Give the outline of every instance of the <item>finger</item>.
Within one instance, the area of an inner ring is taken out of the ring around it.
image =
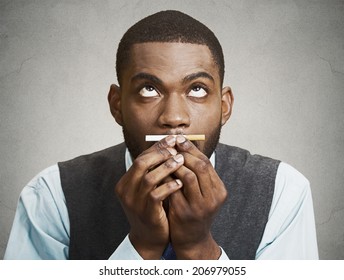
[[[158,142],[157,142],[138,156],[137,159],[139,159],[139,163],[143,163],[143,167],[144,169],[148,168],[148,169],[153,167],[155,165],[165,160],[172,155],[178,154],[177,153],[174,147],[175,145],[176,140],[175,136],[172,136],[172,135],[165,138]]]
[[[181,181],[182,180],[177,179],[175,180],[173,180],[167,183],[162,184],[162,185],[156,188],[150,193],[151,201],[154,203],[161,202],[171,195],[173,193],[180,189],[183,185]]]
[[[226,188],[220,177],[218,175],[213,166],[208,158],[204,158],[200,159],[188,153],[184,153],[184,166],[190,169],[194,173],[197,178],[198,184],[203,201],[209,208],[217,208],[217,205],[222,204],[227,197],[227,193]],[[199,198],[198,201],[194,201],[197,203],[202,198]],[[184,182],[185,186],[187,184]]]
[[[178,212],[179,213],[186,213],[191,210],[188,202],[185,197],[182,189],[179,189],[171,194],[169,197],[169,215],[174,215],[179,216]]]
[[[176,144],[177,150],[183,153],[185,159],[183,164],[195,173],[199,182],[200,190],[203,196],[211,198],[214,192],[213,188],[217,188],[218,184],[212,182],[215,181],[220,180],[215,170],[208,157],[198,150],[198,149],[192,142],[188,140],[182,135],[178,135],[176,138]]]
[[[169,136],[156,143],[136,158],[133,162],[133,164],[128,171],[132,180],[135,182],[139,182],[143,176],[147,172],[168,159],[169,158],[177,154],[177,151],[173,147],[175,144],[175,136]]]
[[[176,179],[175,178],[172,173],[171,175],[170,173],[170,175],[164,178],[161,182],[163,183],[167,183]]]
[[[167,198],[172,194],[177,191],[183,186],[182,182],[178,179],[177,179],[170,181],[161,185],[150,192],[148,201],[147,205],[148,215],[157,215],[160,211],[164,211],[166,216],[166,214],[169,210],[165,207],[161,207],[164,202],[167,202]]]
[[[134,160],[132,165],[122,178],[120,180],[116,186],[115,191],[118,196],[123,199],[132,201],[136,196],[140,189],[142,179],[145,174],[152,168],[171,157],[177,154],[177,151],[173,148],[175,144],[175,136],[168,136],[155,144],[145,151]]]
[[[144,193],[148,193],[158,185],[167,177],[171,175],[174,172],[182,165],[184,161],[184,157],[180,154],[178,154],[164,162],[159,166],[147,173],[143,176],[140,191]]]
[[[170,135],[155,143],[149,148],[147,150],[143,151],[141,155],[143,155],[147,153],[148,151],[148,153],[152,150],[156,150],[160,152],[164,149],[167,148],[172,148],[175,146],[176,142],[176,138],[174,135]]]
[[[191,154],[199,158],[207,158],[191,141],[187,139],[182,135],[178,135],[177,137],[176,135],[176,149],[180,152],[186,152]]]
[[[212,195],[212,193],[216,188],[217,184],[213,184],[218,180],[220,180],[213,166],[210,161],[207,157],[198,158],[188,153],[183,153],[184,159],[184,166],[191,170],[196,176],[201,194],[205,197]]]
[[[182,193],[184,194],[186,200],[190,203],[196,202],[202,199],[202,194],[199,183],[198,179],[195,173],[187,167],[183,165],[174,172],[174,175],[183,182],[183,189]]]

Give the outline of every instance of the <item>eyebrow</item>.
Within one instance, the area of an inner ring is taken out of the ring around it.
[[[206,78],[210,80],[214,83],[215,81],[214,79],[209,73],[205,72],[197,72],[186,76],[187,77],[184,77],[182,81],[184,84],[191,81],[196,79],[199,78]]]
[[[139,73],[138,73],[131,78],[132,81],[137,80],[148,80],[154,83],[159,84],[163,84],[163,81],[157,77],[151,74],[145,72],[141,72]],[[184,84],[198,78],[206,78],[210,80],[214,83],[215,81],[214,79],[209,73],[205,72],[197,72],[188,75],[182,79],[182,83]]]
[[[159,84],[163,84],[162,80],[155,76],[148,73],[142,72],[139,73],[135,75],[131,78],[132,81],[137,80],[148,80],[154,83]]]

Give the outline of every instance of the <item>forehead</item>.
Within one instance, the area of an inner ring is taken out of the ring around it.
[[[151,43],[141,43],[133,45],[130,52],[130,59],[125,71],[129,76],[134,75],[140,72],[147,72],[151,74],[159,76],[180,77],[201,71],[206,72],[213,76],[216,81],[219,80],[219,70],[208,47],[204,45],[185,43],[167,43],[153,42]]]

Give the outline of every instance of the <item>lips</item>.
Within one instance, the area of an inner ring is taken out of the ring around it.
[[[161,134],[172,135],[179,135],[188,134],[183,130],[185,129],[172,129],[174,130],[165,131],[167,132]]]

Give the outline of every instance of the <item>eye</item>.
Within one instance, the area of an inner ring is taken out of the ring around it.
[[[206,90],[206,89],[201,86],[195,86],[189,91],[188,96],[191,97],[200,98],[204,97],[208,94]]]
[[[148,86],[144,86],[139,92],[140,95],[144,97],[158,97],[159,95],[159,94],[153,86],[152,86],[146,85]]]

